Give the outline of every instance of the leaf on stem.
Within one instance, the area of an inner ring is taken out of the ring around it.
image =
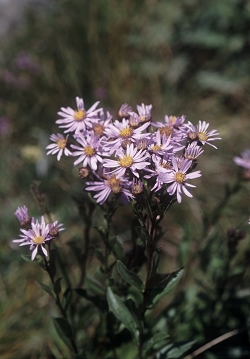
[[[182,268],[173,272],[168,275],[162,280],[155,285],[152,289],[150,289],[147,305],[147,307],[150,307],[154,305],[162,296],[170,291],[178,282],[182,276],[183,274],[184,269]]]
[[[138,344],[139,338],[139,331],[137,327],[136,323],[132,315],[129,310],[124,303],[119,297],[115,295],[110,287],[108,287],[107,292],[107,299],[109,307],[109,309],[114,315],[117,319],[121,321],[124,325],[131,333],[134,340],[136,344]]]
[[[141,291],[143,285],[143,281],[141,280],[137,274],[127,269],[123,263],[119,260],[117,262],[117,268],[119,273],[124,280],[129,284],[135,287]]]
[[[91,302],[98,308],[102,311],[107,311],[107,305],[106,301],[97,296],[93,296],[89,295],[85,289],[79,288],[80,289],[75,289],[75,291],[79,296],[83,297]]]
[[[36,283],[45,291],[53,298],[55,299],[53,291],[50,287],[42,283],[37,281]]]
[[[61,277],[57,279],[54,284],[53,288],[54,292],[56,295],[60,294],[61,290],[61,283],[62,277]]]
[[[99,282],[93,278],[88,276],[87,276],[85,280],[87,286],[89,290],[95,294],[102,296],[105,296],[105,289],[103,285]]]
[[[71,342],[71,341],[73,338],[72,330],[70,325],[67,319],[62,317],[58,317],[56,318],[52,318],[53,323],[56,330],[61,340],[67,345],[70,350],[74,350],[73,349]]]
[[[170,337],[167,333],[155,333],[153,337],[148,340],[144,343],[144,348],[142,349],[146,352],[150,350],[153,346],[155,344],[160,341],[167,339]]]

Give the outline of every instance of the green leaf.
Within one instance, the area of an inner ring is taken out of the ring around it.
[[[167,353],[166,359],[179,359],[183,358],[183,354],[189,350],[193,345],[196,342],[194,341],[189,341],[189,342],[182,343],[184,342],[175,343],[173,346]]]
[[[114,254],[117,259],[124,260],[125,258],[125,254],[122,246],[120,242],[116,239],[115,240],[112,246],[112,250]]]
[[[58,317],[56,318],[52,318],[53,323],[56,330],[61,340],[67,345],[70,350],[72,350],[72,346],[71,342],[72,336],[72,331],[67,319],[62,317]]]
[[[61,277],[59,278],[58,278],[54,284],[53,289],[54,289],[54,293],[57,295],[60,294],[61,290],[61,283],[62,277]]]
[[[157,283],[157,284],[154,288],[150,289],[150,294],[149,294],[147,306],[149,307],[155,304],[162,296],[170,291],[178,282],[182,276],[184,271],[184,269],[182,268],[175,271],[168,275],[164,279]]]
[[[94,279],[94,278],[88,276],[85,278],[85,282],[89,290],[93,292],[93,293],[98,295],[105,296],[105,289],[103,285],[99,282]]]
[[[140,290],[141,290],[143,283],[141,279],[133,272],[127,269],[122,262],[118,260],[117,263],[117,267],[118,271],[123,279],[129,284],[135,287]]]
[[[54,294],[51,288],[48,286],[42,283],[37,281],[36,283],[44,290],[53,298],[55,298],[54,295]]]
[[[153,347],[153,345],[160,341],[164,340],[165,339],[169,338],[169,335],[166,333],[156,333],[155,335],[144,343],[144,351],[146,352]]]
[[[152,263],[151,267],[150,278],[154,276],[156,273],[158,268],[159,260],[159,256],[160,250],[158,249],[154,251],[152,257]]]
[[[32,261],[30,255],[21,255],[21,256],[25,261],[34,263],[33,259]]]
[[[68,306],[70,303],[72,295],[72,291],[71,288],[67,288],[64,293],[62,297],[62,305],[65,311],[67,310]]]
[[[114,315],[117,319],[121,321],[124,325],[131,333],[134,340],[137,345],[139,341],[139,332],[137,326],[133,317],[129,310],[124,303],[119,297],[115,295],[110,287],[108,287],[107,292],[107,302],[108,300],[109,309]]]
[[[79,288],[80,289],[75,289],[75,291],[79,296],[83,297],[91,302],[98,308],[102,311],[107,311],[107,305],[106,301],[97,296],[93,296],[89,295],[85,289]]]

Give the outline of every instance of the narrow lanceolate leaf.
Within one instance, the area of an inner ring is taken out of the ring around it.
[[[139,332],[137,326],[133,317],[129,310],[124,303],[119,297],[115,295],[110,287],[108,287],[107,292],[107,299],[109,307],[109,310],[114,314],[117,319],[121,321],[124,325],[131,333],[134,340],[136,344],[138,344],[139,336]]]
[[[37,281],[36,283],[44,290],[53,298],[55,298],[54,295],[54,294],[51,288],[48,286],[42,283]]]
[[[62,277],[58,278],[54,284],[53,289],[54,289],[54,293],[57,295],[58,294],[60,294],[61,290],[61,283]]]
[[[155,335],[144,343],[144,351],[146,352],[153,347],[154,344],[158,343],[158,342],[163,340],[169,338],[169,335],[165,333],[156,333]]]
[[[56,318],[52,318],[54,326],[60,338],[68,347],[71,351],[73,349],[72,346],[71,342],[72,338],[72,331],[70,325],[67,320],[67,319],[62,317],[58,317]]]
[[[129,284],[141,290],[143,284],[142,280],[138,277],[138,275],[131,271],[126,268],[122,262],[118,260],[117,263],[117,267],[118,271],[123,279]]]
[[[162,296],[170,291],[178,282],[182,276],[183,274],[184,269],[182,268],[173,272],[168,275],[164,279],[157,283],[157,284],[154,288],[150,289],[150,294],[149,294],[147,306],[149,307],[155,304]]]

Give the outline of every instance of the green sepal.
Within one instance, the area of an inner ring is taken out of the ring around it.
[[[136,273],[133,272],[127,269],[123,263],[119,260],[117,262],[117,268],[119,273],[124,280],[129,284],[135,287],[141,291],[141,290],[143,286],[143,282]]]
[[[45,291],[54,299],[55,299],[54,293],[52,289],[48,286],[40,282],[36,281],[37,284]]]
[[[127,307],[124,303],[119,297],[115,295],[110,287],[108,287],[107,292],[107,299],[109,307],[109,309],[114,315],[130,332],[136,344],[138,345],[139,341],[139,331],[137,327],[136,323],[132,315]]]
[[[170,291],[178,282],[182,276],[184,271],[183,267],[173,272],[168,275],[162,280],[157,283],[153,288],[150,288],[147,304],[148,308],[152,307],[162,296]]]
[[[61,283],[62,277],[58,278],[55,282],[53,286],[54,293],[57,295],[60,294],[61,290]]]
[[[143,350],[146,352],[150,350],[155,344],[161,341],[169,338],[170,337],[169,334],[165,333],[155,333],[153,337],[146,341],[143,346]]]

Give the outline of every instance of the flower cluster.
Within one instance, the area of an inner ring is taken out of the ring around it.
[[[85,190],[93,193],[97,203],[102,204],[109,199],[111,195],[121,197],[126,201],[131,200],[144,191],[145,187],[159,196],[164,192],[176,198],[179,204],[182,200],[182,194],[192,197],[188,189],[195,186],[187,182],[202,175],[200,171],[194,171],[197,164],[197,158],[204,152],[203,148],[206,144],[216,148],[212,142],[219,139],[219,133],[215,130],[208,131],[209,123],[200,120],[196,126],[190,122],[186,122],[185,116],[178,117],[174,116],[166,116],[163,122],[152,122],[152,105],[140,104],[135,112],[128,104],[123,104],[120,108],[115,119],[112,118],[111,114],[98,107],[98,101],[86,111],[83,99],[76,97],[76,110],[69,107],[61,109],[58,114],[61,118],[55,122],[68,134],[65,138],[62,134],[52,135],[51,139],[54,143],[47,146],[48,154],[56,154],[59,161],[62,155],[77,157],[73,165],[80,165],[79,173],[82,178],[87,178]],[[71,138],[69,143],[69,133]]]
[[[19,207],[15,213],[16,216],[19,221],[21,227],[25,227],[26,229],[22,228],[20,229],[21,233],[19,236],[21,238],[12,241],[16,243],[20,243],[20,246],[29,245],[32,252],[31,259],[34,260],[38,252],[40,248],[42,252],[45,256],[48,256],[48,253],[45,247],[45,245],[50,243],[58,234],[61,230],[65,230],[62,228],[63,224],[58,224],[58,221],[46,224],[45,220],[43,215],[40,222],[36,219],[30,217],[28,212],[28,208],[25,206]]]

